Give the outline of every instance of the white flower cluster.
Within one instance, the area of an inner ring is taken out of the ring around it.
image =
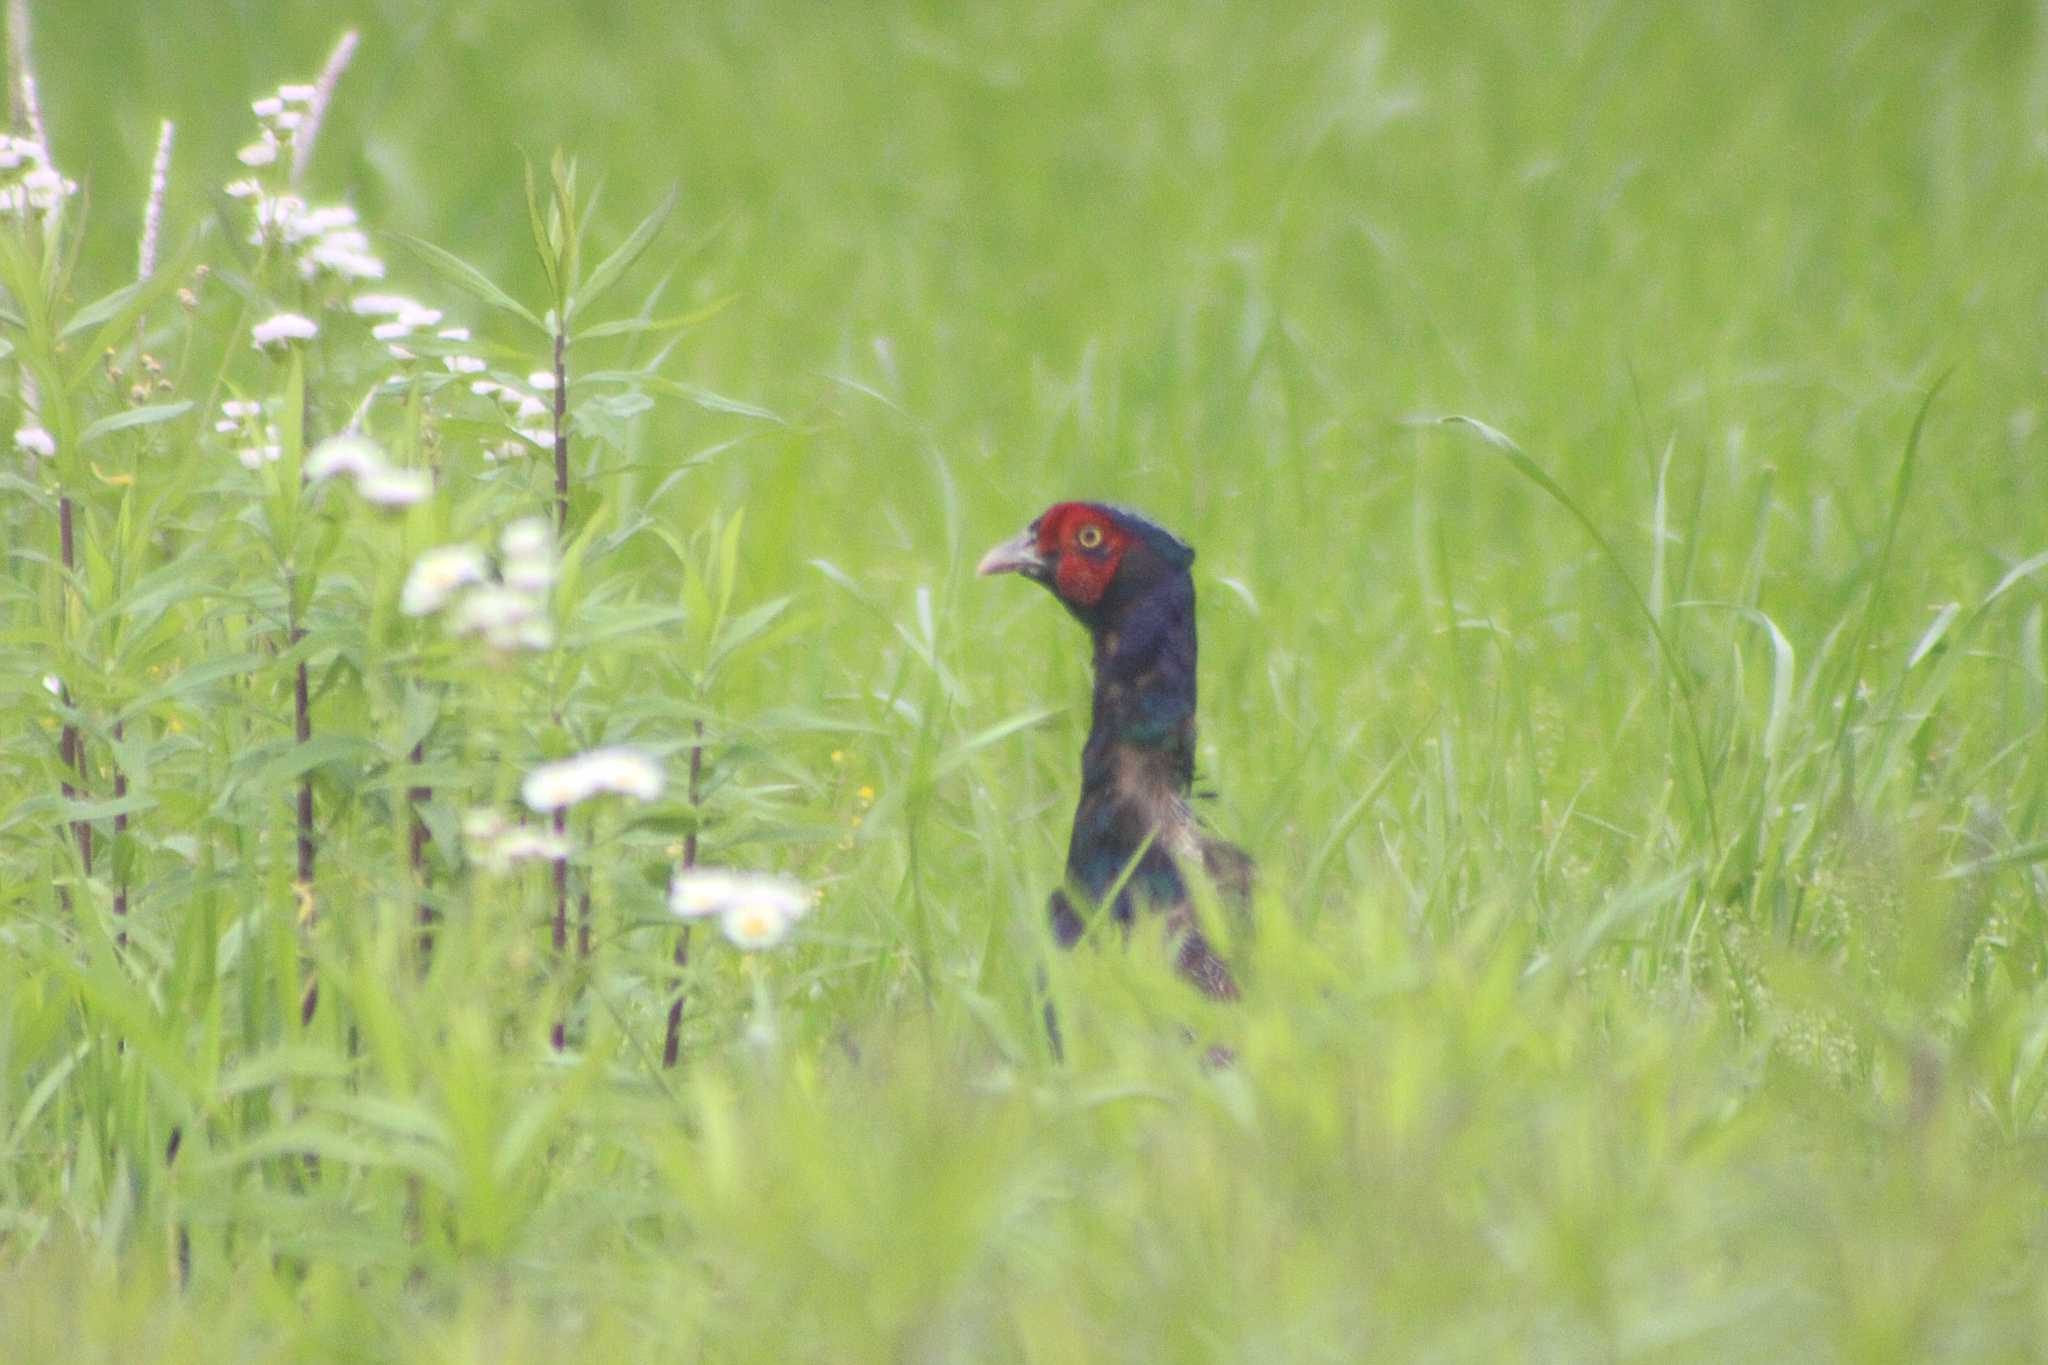
[[[520,863],[535,861],[550,862],[566,859],[573,850],[567,839],[537,827],[514,824],[498,811],[487,809],[475,809],[465,813],[462,823],[464,839],[473,858],[490,871],[503,873]]]
[[[58,173],[50,163],[47,149],[41,142],[13,135],[0,135],[0,217],[41,216],[55,212],[78,188],[77,184]]]
[[[522,785],[522,798],[531,809],[544,813],[556,811],[598,795],[608,794],[627,795],[644,802],[659,798],[666,781],[658,761],[640,750],[622,745],[597,749],[572,758],[541,765],[528,774]]]
[[[258,173],[227,185],[229,196],[252,201],[254,219],[250,245],[281,247],[293,260],[301,276],[311,282],[324,276],[348,280],[381,280],[386,266],[374,253],[353,209],[345,205],[311,207],[302,199],[265,182],[272,168],[290,159],[286,156],[307,120],[316,89],[310,85],[287,85],[251,105],[260,123],[260,139],[239,151],[238,159]]]
[[[273,354],[282,354],[297,345],[312,339],[319,333],[317,324],[303,315],[282,311],[253,326],[251,330],[251,343],[256,349]]]
[[[25,425],[16,430],[13,437],[14,445],[32,468],[37,458],[46,459],[54,458],[56,451],[55,441],[50,432],[39,425]]]
[[[417,559],[401,591],[400,609],[414,617],[434,614],[453,603],[448,628],[457,635],[481,637],[496,650],[545,649],[554,644],[553,628],[546,615],[547,597],[557,575],[553,536],[543,518],[525,518],[507,527],[501,537],[499,575],[493,578],[484,551],[465,543],[428,550]]]
[[[431,475],[425,470],[402,468],[391,465],[379,446],[357,433],[344,433],[321,442],[307,457],[304,473],[308,482],[315,483],[345,475],[352,480],[360,496],[375,505],[394,508],[413,505],[425,499],[432,491]]]
[[[237,450],[238,460],[246,469],[256,470],[266,463],[275,463],[281,456],[281,437],[275,424],[263,422],[263,404],[254,400],[228,399],[221,404],[221,415],[214,424],[217,433],[241,438],[244,443]]]
[[[372,336],[385,344],[391,356],[402,362],[411,362],[419,357],[409,344],[427,329],[434,328],[444,319],[441,310],[425,306],[406,296],[386,293],[367,293],[355,297],[350,304],[351,311],[360,317],[382,319],[372,325]],[[486,368],[486,363],[478,357],[451,353],[443,357],[443,364],[452,374],[477,373]],[[434,332],[435,342],[456,344],[470,342],[471,334],[466,327],[446,327]]]
[[[750,952],[771,948],[783,941],[792,927],[812,909],[815,897],[799,883],[779,876],[711,868],[678,868],[671,883],[669,906],[672,913],[682,918],[718,917],[723,934],[735,945]]]
[[[243,164],[252,168],[265,168],[275,164],[294,146],[316,96],[316,88],[309,84],[288,84],[280,87],[275,94],[255,100],[251,106],[260,123],[259,140],[239,150],[237,157]]]
[[[546,450],[552,449],[551,403],[543,395],[551,395],[553,387],[553,375],[542,372],[529,376],[531,391],[490,379],[474,380],[470,386],[472,394],[494,400],[517,438],[537,449]],[[506,453],[517,453],[516,446]]]

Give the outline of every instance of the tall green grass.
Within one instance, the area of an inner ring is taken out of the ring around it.
[[[10,431],[33,377],[57,460],[0,475],[0,1359],[67,1360],[2033,1358],[2048,1331],[2048,441],[2037,225],[2048,217],[2048,22],[2025,4],[38,7],[34,65],[55,161],[82,192],[57,249],[1,223]],[[1199,547],[1203,815],[1262,869],[1251,928],[1219,924],[1246,998],[1200,1000],[1142,934],[1129,950],[1051,951],[1041,918],[1058,874],[1086,723],[1085,643],[1053,603],[970,566],[1054,497],[1105,496],[1156,514]],[[396,513],[289,475],[392,367],[246,238],[247,206],[222,193],[252,132],[247,102],[362,39],[339,83],[304,192],[348,202],[392,277],[476,337],[421,349],[434,378],[382,393],[367,429],[396,464],[439,472],[432,498]],[[398,609],[416,557],[557,511],[554,391],[530,455],[494,457],[509,426],[438,351],[474,353],[505,383],[554,367],[567,488],[551,646],[515,652]],[[464,843],[465,812],[515,813],[540,762],[619,742],[658,756],[659,800],[575,807],[567,860],[493,872]],[[682,951],[663,896],[685,857],[802,878],[820,894],[791,943],[746,956],[700,928]],[[160,120],[177,122],[156,283],[130,290]],[[220,403],[272,405],[280,461],[247,471]],[[251,326],[297,306],[322,335],[277,360]],[[1055,1063],[1039,1026],[1042,988],[1067,1042]]]

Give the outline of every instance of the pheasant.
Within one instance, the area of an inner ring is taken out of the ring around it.
[[[1067,888],[1053,892],[1048,910],[1060,946],[1071,947],[1085,930],[1069,891],[1093,907],[1117,890],[1111,913],[1128,930],[1139,907],[1165,915],[1181,973],[1212,999],[1236,999],[1238,985],[1198,928],[1188,886],[1190,875],[1205,876],[1223,896],[1242,905],[1249,897],[1252,867],[1248,854],[1206,832],[1188,805],[1194,767],[1197,644],[1191,546],[1166,529],[1131,511],[1094,502],[1062,502],[1049,508],[1016,537],[993,548],[978,564],[978,575],[1015,573],[1046,586],[1093,637],[1094,684],[1091,727],[1082,756],[1082,789],[1074,819],[1066,867]]]

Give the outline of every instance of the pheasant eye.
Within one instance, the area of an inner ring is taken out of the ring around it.
[[[1103,533],[1098,526],[1091,524],[1080,528],[1076,534],[1076,542],[1082,549],[1091,550],[1099,548],[1103,541]]]

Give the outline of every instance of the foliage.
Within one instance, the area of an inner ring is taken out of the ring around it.
[[[54,455],[9,457],[0,499],[0,1359],[728,1359],[2015,1358],[2039,1351],[2048,1213],[2048,831],[2048,472],[2040,406],[2039,146],[2048,19],[2026,5],[1262,6],[358,6],[361,37],[299,184],[284,159],[245,174],[249,97],[313,69],[337,37],[333,7],[214,9],[75,0],[34,35],[51,162],[80,184],[59,211],[0,221],[6,422],[47,430]],[[970,577],[978,551],[1070,494],[1139,504],[1200,550],[1204,817],[1260,859],[1259,912],[1227,945],[1245,1001],[1204,1004],[1147,942],[1052,954],[1043,928],[1087,721],[1083,642],[1039,593]],[[794,875],[820,895],[787,944],[754,956],[703,932],[680,954],[668,878],[686,860]],[[660,762],[663,791],[533,810],[521,786],[544,763],[622,747]],[[264,233],[257,202],[352,205],[389,280],[353,279],[355,243]],[[550,527],[531,612],[492,637],[460,596],[507,586],[532,517]],[[135,281],[150,156],[160,116],[178,121],[159,259]],[[303,472],[348,428],[432,493]],[[414,565],[458,545],[484,566],[434,609],[407,609]],[[380,337],[350,299],[400,289],[447,316]],[[305,344],[250,341],[283,312],[318,323]],[[512,829],[566,841],[566,860],[513,858]],[[1047,1055],[1040,989],[1060,1009],[1067,1059]]]

